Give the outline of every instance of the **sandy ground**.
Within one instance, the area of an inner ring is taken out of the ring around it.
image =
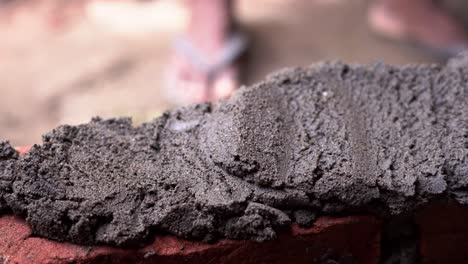
[[[165,76],[170,60],[172,37],[180,31],[187,17],[176,0],[159,0],[159,2],[141,3],[145,8],[134,8],[123,3],[118,7],[106,4],[94,5],[88,8],[86,17],[64,28],[51,29],[45,26],[40,16],[24,12],[12,19],[0,12],[0,39],[0,139],[8,139],[15,145],[26,145],[40,142],[40,136],[61,123],[76,124],[88,121],[93,116],[111,117],[116,116],[132,116],[136,123],[151,119],[170,107],[161,94],[161,90],[165,87]],[[272,0],[239,0],[238,13],[240,21],[251,37],[251,46],[248,59],[244,67],[246,85],[262,79],[270,72],[289,66],[302,66],[326,59],[340,59],[347,62],[366,63],[380,61],[396,64],[434,62],[431,58],[407,46],[381,39],[370,32],[366,24],[366,0],[294,0],[290,1]]]

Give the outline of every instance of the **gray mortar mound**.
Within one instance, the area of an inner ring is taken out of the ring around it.
[[[61,126],[44,136],[42,145],[36,145],[20,159],[7,143],[0,144],[0,210],[13,212],[26,218],[35,234],[57,240],[88,244],[111,244],[121,246],[140,246],[155,234],[170,233],[184,238],[211,241],[221,238],[264,240],[273,239],[280,228],[286,228],[295,221],[308,226],[318,215],[372,212],[382,215],[397,215],[434,200],[453,200],[463,204],[468,204],[468,123],[468,53],[442,66],[412,66],[398,67],[379,64],[368,66],[325,63],[302,69],[291,69],[272,75],[264,82],[239,90],[230,100],[213,104],[200,104],[167,112],[161,117],[134,128],[129,119],[93,120],[87,124],[76,126]]]

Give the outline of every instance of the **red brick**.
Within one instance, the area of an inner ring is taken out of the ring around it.
[[[31,230],[23,220],[14,216],[2,216],[0,220],[0,257],[7,263],[136,263],[298,263],[308,263],[332,249],[335,254],[352,254],[359,263],[377,263],[379,258],[380,222],[373,217],[363,216],[336,218],[319,218],[316,224],[312,228],[304,229],[294,225],[291,230],[283,232],[276,240],[260,243],[249,241],[241,241],[223,240],[213,244],[209,244],[184,240],[173,236],[161,236],[156,238],[152,244],[140,249],[123,249],[101,246],[83,246],[58,242],[31,236]]]
[[[464,264],[468,263],[468,205],[445,204],[435,204],[424,209],[416,215],[416,221],[420,229],[420,252],[423,263],[439,263]]]
[[[58,242],[31,236],[31,231],[25,221],[15,216],[1,216],[0,221],[0,258],[7,263],[154,263],[222,263],[226,264],[233,263],[305,263],[310,264],[315,259],[332,250],[336,255],[352,255],[359,263],[366,264],[378,263],[380,252],[380,233],[381,221],[371,216],[353,216],[336,218],[328,217],[320,217],[311,228],[305,229],[293,224],[290,230],[283,231],[276,240],[260,243],[245,241],[222,240],[214,244],[189,241],[168,235],[156,237],[152,244],[140,249],[121,249],[105,246],[83,246]],[[22,154],[29,148],[17,148]]]

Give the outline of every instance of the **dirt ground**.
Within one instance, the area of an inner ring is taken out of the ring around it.
[[[161,94],[170,60],[172,37],[180,31],[187,16],[175,0],[159,0],[155,2],[140,2],[146,8],[139,8],[123,2],[115,6],[109,4],[93,5],[86,9],[86,16],[65,27],[51,28],[45,25],[39,12],[22,11],[13,18],[0,12],[0,139],[8,139],[15,145],[27,145],[40,142],[40,136],[61,123],[74,124],[86,122],[93,116],[111,117],[118,116],[132,116],[136,123],[151,119],[170,107]],[[397,64],[435,62],[431,58],[403,44],[383,40],[370,32],[366,24],[366,0],[292,0],[288,1],[274,0],[239,0],[238,5],[238,17],[252,39],[248,60],[245,65],[245,84],[250,84],[261,79],[270,72],[289,66],[304,66],[321,60],[338,59],[348,62],[364,63],[381,61]]]

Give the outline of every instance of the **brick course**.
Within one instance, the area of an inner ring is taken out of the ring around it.
[[[157,235],[152,243],[141,249],[125,249],[106,246],[85,246],[59,242],[32,236],[30,228],[23,219],[12,215],[0,216],[0,264],[9,263],[169,263],[313,263],[325,256],[332,255],[337,257],[350,256],[358,263],[368,264],[379,263],[382,222],[378,218],[371,216],[321,217],[309,228],[302,228],[294,223],[291,228],[280,233],[277,239],[261,243],[250,241],[221,240],[213,244],[185,240],[171,235]],[[414,220],[419,234],[419,249],[421,263],[429,264],[436,263],[468,263],[468,207],[450,203],[437,203],[426,207],[415,214]],[[27,151],[29,147],[18,147],[17,149],[21,154]]]
[[[367,264],[378,263],[380,252],[380,221],[370,216],[354,216],[338,218],[323,217],[318,219],[312,228],[305,229],[293,224],[292,229],[282,232],[276,240],[261,243],[245,241],[221,240],[214,244],[209,244],[184,240],[171,235],[157,236],[152,244],[140,249],[122,249],[105,246],[83,246],[66,243],[62,243],[32,236],[31,230],[24,220],[15,216],[8,215],[0,217],[0,257],[4,263],[159,263],[163,264],[176,263],[301,263],[311,263],[329,252],[339,256],[352,255],[357,262]]]

